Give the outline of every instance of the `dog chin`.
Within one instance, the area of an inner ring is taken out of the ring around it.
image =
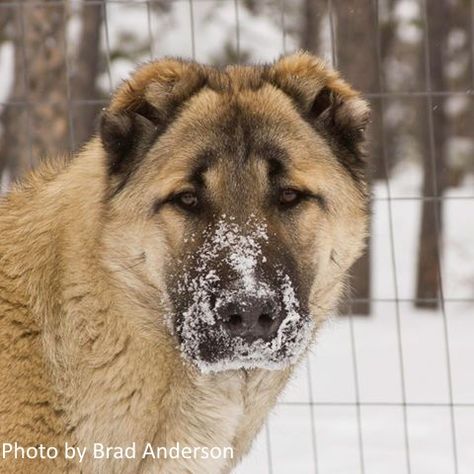
[[[250,352],[248,356],[238,356],[226,357],[221,359],[211,360],[207,360],[203,358],[197,357],[191,360],[186,355],[186,357],[202,374],[214,373],[218,373],[227,371],[244,369],[248,370],[255,369],[278,370],[284,369],[296,362],[294,357],[285,356],[268,358],[261,357],[260,355],[251,355]]]

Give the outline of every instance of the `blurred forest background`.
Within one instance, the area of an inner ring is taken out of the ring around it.
[[[422,201],[416,268],[416,282],[412,291],[414,304],[419,308],[436,308],[442,301],[440,264],[443,251],[443,209],[446,191],[470,184],[470,196],[474,196],[473,176],[474,172],[474,50],[473,5],[469,0],[182,0],[118,1],[0,0],[0,173],[3,191],[46,156],[77,151],[93,133],[98,113],[107,102],[111,90],[140,62],[166,55],[182,56],[213,64],[242,63],[276,59],[280,54],[302,48],[318,54],[339,69],[346,78],[371,101],[373,112],[370,133],[370,181],[373,187],[383,186],[386,199],[397,199],[391,193],[391,177],[400,166],[416,166],[421,172],[420,187],[413,197]],[[369,241],[368,252],[353,268],[352,295],[344,309],[345,313],[370,314],[372,301],[370,256],[372,248]]]

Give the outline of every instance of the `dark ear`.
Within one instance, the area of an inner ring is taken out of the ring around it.
[[[100,135],[103,146],[107,154],[107,164],[109,174],[113,176],[121,176],[125,181],[133,170],[135,162],[146,152],[153,142],[158,130],[158,126],[151,120],[146,117],[135,112],[114,112],[105,110],[100,117]]]
[[[336,155],[343,165],[354,175],[361,177],[360,171],[364,164],[364,152],[365,132],[369,119],[369,105],[347,83],[340,78],[337,72],[329,68],[319,59],[307,53],[297,53],[283,58],[275,63],[269,70],[271,82],[291,97],[301,114],[319,133],[325,137],[334,150]]]
[[[107,158],[107,169],[111,180],[112,194],[119,192],[125,185],[142,159],[153,144],[177,116],[183,103],[204,86],[206,79],[203,68],[195,64],[171,59],[167,59],[145,65],[137,70],[130,80],[126,81],[115,93],[110,105],[102,114],[99,127],[99,133]]]

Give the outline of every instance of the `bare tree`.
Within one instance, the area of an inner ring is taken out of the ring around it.
[[[4,106],[0,118],[2,125],[2,133],[0,137],[0,177],[8,170],[13,167],[12,158],[19,153],[25,135],[24,131],[20,128],[24,121],[16,120],[17,124],[17,129],[15,134],[15,127],[9,125],[20,113],[19,106],[14,103],[21,99],[24,86],[20,79],[22,71],[22,64],[20,54],[15,54],[13,69],[13,82],[8,104]],[[13,9],[6,9],[2,10],[4,14],[0,20],[1,41],[12,41],[16,52],[21,44],[21,37],[19,25],[19,16],[14,13]]]
[[[456,40],[448,42],[446,68],[456,71],[446,78],[447,90],[468,91],[474,87],[474,56],[472,50],[474,42],[474,31],[470,11],[470,2],[463,0],[455,0],[448,2],[449,14],[449,38]],[[456,96],[465,103],[456,113],[451,113],[447,120],[449,141],[462,139],[464,147],[456,147],[450,146],[446,158],[449,163],[449,186],[458,186],[467,172],[474,171],[474,138],[473,134],[474,126],[474,103],[473,96],[468,94],[464,97]]]
[[[447,167],[446,158],[446,135],[447,131],[444,107],[445,97],[435,95],[431,97],[431,102],[426,102],[430,109],[426,108],[425,123],[432,126],[425,127],[425,151],[423,159],[423,168],[424,172],[422,218],[419,245],[417,276],[416,307],[430,308],[438,306],[440,274],[442,227],[442,203],[441,198],[446,186]],[[442,91],[446,90],[445,72],[444,68],[445,62],[447,26],[447,16],[448,12],[446,2],[426,2],[426,12],[429,43],[424,45],[429,66],[427,82],[429,79],[432,91]]]
[[[396,163],[396,140],[395,125],[390,122],[387,118],[390,112],[384,100],[380,97],[372,100],[371,104],[372,110],[372,117],[370,130],[371,136],[370,140],[371,144],[372,170],[374,180],[389,180],[391,172]],[[374,10],[374,14],[378,31],[378,38],[375,39],[380,43],[375,48],[379,56],[377,59],[377,75],[384,83],[379,85],[379,91],[383,88],[384,92],[387,88],[387,82],[385,71],[385,62],[391,58],[394,52],[396,45],[396,33],[397,24],[394,12],[398,0],[386,0],[386,18],[381,18]]]
[[[342,0],[337,0],[333,2],[337,21],[336,28],[336,46],[337,66],[347,80],[356,88],[365,93],[372,93],[380,91],[379,77],[377,67],[376,44],[377,40],[376,21],[373,0],[360,0],[356,2],[349,2]],[[370,280],[370,255],[371,251],[369,238],[366,252],[354,265],[351,271],[353,295],[354,300],[349,312],[359,314],[369,314],[371,289]],[[382,135],[380,115],[381,111],[379,101],[372,101],[373,115],[369,132],[371,139],[370,155],[372,159],[372,168],[377,168],[378,164],[382,159],[380,140]],[[372,177],[372,172],[367,177],[370,183]]]
[[[302,11],[303,16],[302,18],[301,41],[301,47],[306,50],[316,54],[320,53],[320,49],[319,38],[321,22],[322,17],[325,13],[326,7],[323,2],[316,0],[304,0]]]
[[[13,14],[14,31],[13,40],[15,52],[14,63],[14,85],[10,97],[12,104],[6,107],[2,116],[3,124],[3,133],[0,161],[6,164],[13,180],[31,168],[44,156],[68,150],[67,90],[66,75],[65,36],[66,10],[62,3],[46,0],[44,4],[20,3]]]
[[[100,109],[100,103],[101,95],[96,84],[100,69],[101,60],[100,55],[100,36],[103,19],[103,14],[104,2],[89,4],[91,2],[85,1],[82,8],[81,17],[81,34],[77,54],[74,63],[74,73],[72,81],[72,98],[83,102],[83,106],[75,107],[74,134],[74,147],[83,143],[90,137],[94,129],[95,123],[95,119]]]

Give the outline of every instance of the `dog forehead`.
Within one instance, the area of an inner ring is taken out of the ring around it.
[[[268,84],[256,90],[226,91],[217,92],[211,89],[204,89],[186,103],[178,117],[157,144],[165,151],[173,150],[173,156],[179,155],[186,162],[202,161],[206,155],[223,159],[230,166],[239,166],[248,161],[258,159],[263,155],[289,159],[291,154],[289,148],[294,148],[297,141],[303,143],[314,139],[314,134],[292,105],[291,100],[282,92]]]

